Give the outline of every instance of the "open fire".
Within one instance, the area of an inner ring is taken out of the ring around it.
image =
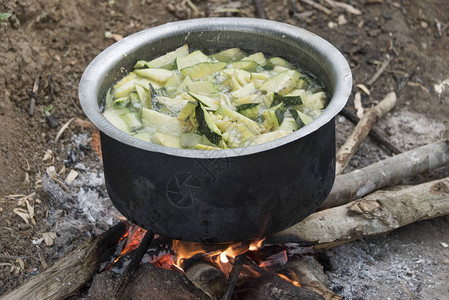
[[[252,278],[256,278],[262,275],[259,268],[269,272],[277,274],[281,278],[296,286],[301,287],[299,280],[294,272],[285,270],[282,267],[287,263],[289,254],[295,254],[295,251],[289,251],[288,246],[272,245],[263,245],[264,239],[257,240],[250,243],[241,242],[229,245],[215,244],[217,245],[205,244],[175,240],[167,241],[163,238],[156,235],[153,241],[164,241],[160,245],[165,243],[165,247],[150,247],[142,259],[140,263],[151,263],[157,267],[167,269],[174,270],[185,273],[192,261],[201,261],[212,265],[228,277],[232,269],[237,256],[244,254],[246,255],[246,262],[243,266],[241,276]],[[131,225],[120,241],[122,248],[120,255],[105,269],[111,269],[117,273],[121,272],[119,268],[114,268],[114,265],[121,260],[126,258],[127,254],[138,248],[147,231],[135,225]]]

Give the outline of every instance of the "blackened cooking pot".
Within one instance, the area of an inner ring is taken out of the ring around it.
[[[348,64],[339,51],[327,42],[314,34],[290,25],[266,20],[238,18],[215,18],[211,19],[197,19],[167,24],[139,32],[121,40],[100,53],[85,70],[79,86],[79,97],[85,113],[100,131],[106,187],[113,203],[126,218],[140,226],[172,238],[200,242],[224,242],[248,240],[280,231],[300,221],[318,208],[330,192],[335,176],[335,137],[334,118],[346,103],[352,86],[352,76]],[[108,122],[101,113],[101,102],[110,86],[132,69],[135,62],[140,59],[152,59],[175,49],[187,42],[191,49],[200,49],[208,53],[234,47],[239,47],[249,52],[261,51],[269,55],[280,56],[314,74],[324,85],[330,97],[330,102],[324,112],[310,124],[289,135],[274,141],[245,148],[222,150],[193,150],[169,148],[139,140],[121,131]]]

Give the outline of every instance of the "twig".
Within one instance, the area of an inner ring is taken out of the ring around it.
[[[63,132],[67,129],[70,124],[75,118],[76,117],[72,117],[71,119],[64,124],[58,132],[55,139],[55,143],[57,143],[59,139]]]
[[[358,9],[349,4],[332,0],[325,0],[325,2],[329,4],[332,7],[344,9],[346,12],[357,15],[361,15],[363,13]]]
[[[232,298],[236,284],[246,258],[246,250],[245,252],[237,256],[233,265],[231,273],[230,273],[228,278],[226,291],[220,299],[223,300],[229,300]],[[250,243],[246,242],[242,244],[243,247],[248,248]]]
[[[311,0],[299,0],[302,2],[328,15],[329,15],[333,12],[322,5],[315,2]]]
[[[49,266],[48,265],[42,252],[42,251],[38,245],[36,245],[36,247],[39,259],[41,263],[43,268],[45,269]]]
[[[389,141],[379,129],[375,127],[373,127],[369,133],[369,136],[376,140],[377,142],[387,150],[393,154],[398,154],[403,153],[403,151],[395,145]],[[339,113],[356,125],[360,120],[355,114],[348,109],[347,108],[343,108],[343,110]]]
[[[127,286],[130,281],[134,276],[141,261],[143,256],[150,245],[154,237],[154,233],[150,229],[146,233],[139,246],[135,251],[128,266],[124,272],[122,281],[113,294],[113,298],[117,299],[121,299]]]
[[[373,77],[369,80],[367,82],[368,85],[372,85],[380,76],[382,74],[393,59],[393,56],[390,56],[382,65],[379,69],[373,76]]]
[[[345,204],[351,201],[362,197],[374,191],[388,186],[392,186],[401,182],[402,180],[413,177],[426,172],[449,165],[449,143],[444,140],[423,146],[386,159],[349,173],[337,176],[330,194],[321,206],[321,209],[333,207]]]
[[[72,97],[70,91],[68,92],[68,96],[71,102],[72,102],[76,109],[78,113],[82,116],[84,116],[84,114],[80,107],[77,104]]]
[[[390,92],[379,104],[374,107],[369,109],[364,115],[356,126],[351,134],[341,148],[337,151],[336,160],[336,174],[338,175],[342,173],[347,164],[369,132],[377,122],[381,118],[391,110],[395,106],[397,98],[395,92]]]
[[[48,77],[48,81],[49,93],[49,102],[52,103],[53,101],[54,94],[54,90],[52,82],[52,76],[51,73]]]
[[[261,1],[263,0],[255,0],[253,1],[256,8],[256,13],[258,17],[262,19],[266,19],[267,18],[266,15],[263,2]]]
[[[4,254],[0,254],[0,259],[10,260],[14,260],[14,261],[19,258],[21,257],[17,256],[10,255]]]
[[[39,83],[40,75],[37,75],[34,82],[33,88],[31,93],[31,97],[29,111],[29,115],[32,116],[34,115],[35,105],[37,95],[39,88]]]

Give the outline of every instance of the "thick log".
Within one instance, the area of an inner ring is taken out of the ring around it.
[[[325,202],[321,205],[321,209],[333,207],[345,204],[351,201],[362,197],[374,191],[384,187],[396,185],[403,180],[444,166],[449,165],[449,142],[445,141],[439,141],[404,153],[387,159],[350,173],[337,176],[333,187]]]
[[[121,222],[99,236],[94,236],[49,268],[27,281],[21,286],[0,298],[2,300],[24,300],[45,299],[49,300],[56,299],[64,299],[70,296],[75,295],[80,288],[92,279],[93,275],[98,271],[98,264],[103,253],[109,248],[115,245],[120,238],[124,235],[128,227],[127,223]]]
[[[290,242],[307,242],[314,243],[316,249],[333,247],[360,238],[389,232],[395,229],[417,221],[433,218],[449,214],[449,177],[418,185],[390,191],[377,191],[363,198],[344,205],[314,213],[299,223],[267,239],[267,243]]]
[[[391,110],[395,106],[397,98],[395,92],[389,92],[385,97],[379,104],[372,108],[368,109],[364,115],[356,126],[351,134],[341,148],[337,151],[336,160],[336,174],[338,175],[342,173],[350,159],[354,154],[357,150],[364,139],[378,121],[381,118]]]

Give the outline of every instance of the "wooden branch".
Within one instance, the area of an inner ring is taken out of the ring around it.
[[[224,293],[220,299],[223,300],[229,300],[232,298],[234,291],[236,285],[241,271],[246,258],[246,253],[247,251],[244,252],[236,257],[231,271],[228,278],[227,283],[227,287]],[[247,249],[248,249],[250,244],[249,242],[244,242],[241,246]]]
[[[399,190],[389,191],[378,191],[363,198],[341,206],[317,212],[311,215],[299,223],[267,239],[268,243],[283,241],[298,242],[308,242],[315,243],[315,249],[330,248],[360,238],[389,232],[397,228],[419,221],[449,214],[449,177],[443,179],[410,187],[405,187]]]
[[[361,15],[363,13],[358,9],[349,4],[332,0],[325,0],[326,3],[332,7],[336,8],[340,8],[344,10],[349,13],[357,15]]]
[[[374,191],[384,187],[396,185],[405,179],[445,166],[449,165],[449,142],[445,141],[441,141],[420,147],[396,156],[389,158],[353,172],[337,176],[330,194],[321,206],[321,209],[333,207],[345,204],[351,201],[362,197]]]
[[[93,276],[98,270],[98,264],[102,253],[106,251],[109,247],[114,246],[117,242],[125,233],[128,227],[127,223],[121,222],[99,236],[92,237],[76,249],[43,272],[31,278],[21,286],[0,298],[2,300],[24,300],[45,299],[49,300],[54,299],[64,299],[75,294],[81,287],[91,280]]]
[[[375,127],[373,127],[369,133],[370,138],[371,137],[392,154],[398,154],[403,153],[403,151],[395,145],[386,137],[385,136],[379,128]],[[340,114],[356,125],[357,125],[360,120],[356,115],[356,114],[352,112],[348,109],[347,108],[343,108]]]
[[[389,92],[385,98],[377,105],[367,111],[362,118],[344,144],[337,152],[336,159],[336,173],[337,175],[341,174],[346,166],[350,159],[354,154],[362,142],[379,119],[383,117],[387,113],[395,106],[396,102],[396,92]]]

